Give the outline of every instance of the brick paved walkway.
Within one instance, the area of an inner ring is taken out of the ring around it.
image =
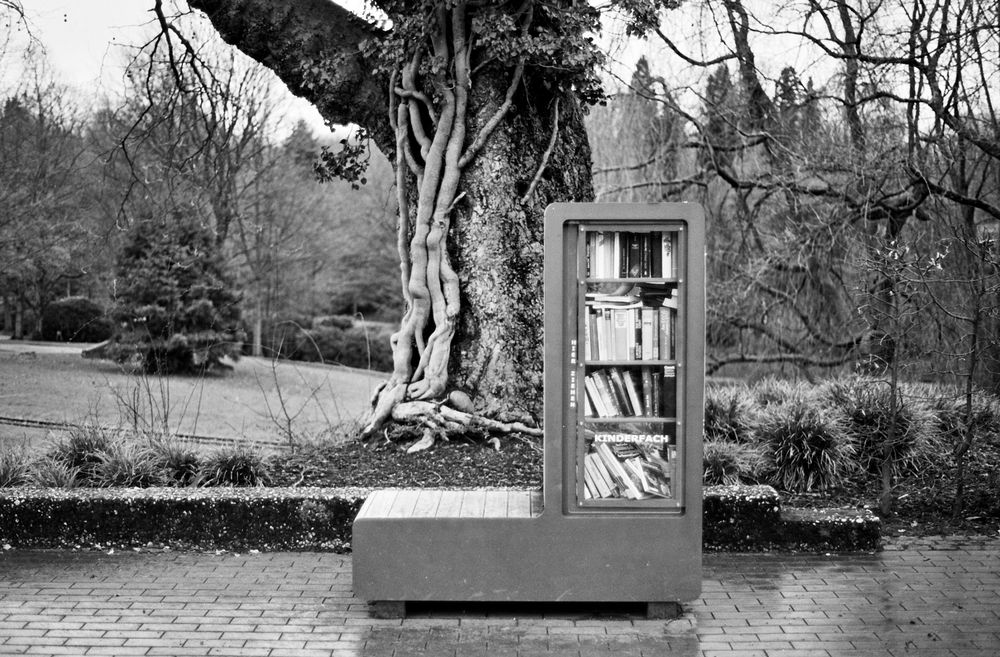
[[[316,553],[216,554],[164,552],[73,552],[12,550],[0,554],[0,655],[198,655],[368,657],[423,655],[431,657],[599,656],[730,655],[744,657],[868,655],[973,656],[992,657],[1000,653],[1000,539],[973,541],[933,541],[872,555],[835,556],[755,555],[706,555],[703,597],[686,606],[686,616],[673,622],[644,620],[634,608],[503,605],[469,607],[439,606],[418,608],[406,621],[370,619],[367,606],[351,596],[350,557]]]

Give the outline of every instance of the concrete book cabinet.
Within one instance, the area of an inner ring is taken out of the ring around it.
[[[639,204],[551,204],[545,215],[545,279],[544,464],[543,491],[425,490],[381,490],[368,497],[353,525],[353,571],[355,594],[374,603],[377,615],[404,615],[406,601],[550,601],[647,603],[649,616],[672,616],[679,610],[679,602],[696,598],[701,591],[701,450],[704,391],[704,222],[700,206],[683,203]]]

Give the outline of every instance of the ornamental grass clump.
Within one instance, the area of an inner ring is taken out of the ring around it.
[[[170,435],[150,436],[148,450],[153,460],[161,472],[166,485],[177,486],[195,486],[199,477],[200,459],[199,452],[188,443]]]
[[[48,488],[75,488],[79,486],[81,475],[79,468],[70,466],[64,462],[47,454],[33,463],[30,475],[29,484],[39,487]]]
[[[965,394],[958,389],[924,385],[909,386],[907,391],[911,396],[921,399],[933,416],[935,428],[938,434],[950,444],[955,445],[963,439],[968,431],[975,437],[987,438],[1000,436],[1000,400],[986,391],[979,389],[973,391],[968,409]]]
[[[78,483],[87,484],[92,478],[95,469],[101,461],[101,454],[105,453],[114,442],[119,442],[122,438],[110,430],[96,425],[87,425],[73,428],[63,437],[56,441],[46,453],[51,459],[65,465],[68,469],[77,473]]]
[[[22,447],[14,448],[8,446],[0,450],[0,488],[22,486],[29,482],[31,471],[31,458],[26,449]]]
[[[772,465],[771,483],[784,490],[798,492],[829,489],[839,486],[856,467],[854,462],[855,448],[841,418],[834,412],[816,407],[814,402],[805,398],[793,398],[785,403],[769,407],[761,415],[758,426],[758,439]]]
[[[703,480],[706,485],[735,485],[756,483],[767,469],[768,463],[761,449],[755,445],[712,439],[707,439],[703,444]]]
[[[849,377],[830,381],[823,386],[820,396],[828,407],[844,414],[846,431],[854,441],[857,463],[867,473],[878,474],[886,462],[892,476],[918,473],[941,458],[943,448],[934,431],[935,414],[921,401],[906,394],[904,388],[893,389],[888,382],[866,377]]]
[[[131,487],[144,488],[163,484],[164,475],[153,454],[148,448],[131,441],[112,441],[106,449],[97,454],[97,461],[92,467],[89,478],[89,485],[100,487]]]
[[[814,387],[809,383],[800,381],[796,382],[774,377],[767,377],[754,384],[749,390],[752,401],[761,409],[772,406],[784,404],[792,400],[801,399],[814,395]]]
[[[242,444],[234,445],[219,449],[207,456],[202,463],[199,470],[198,483],[203,486],[241,486],[245,487],[264,486],[270,483],[271,471],[269,460],[261,450],[255,446]]]
[[[755,409],[753,400],[747,387],[742,385],[730,386],[710,387],[706,390],[705,409],[705,439],[739,443],[749,443],[753,441],[753,428],[755,421]]]

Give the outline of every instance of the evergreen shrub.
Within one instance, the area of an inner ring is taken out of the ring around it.
[[[49,341],[61,341],[90,343],[101,342],[110,338],[113,332],[113,323],[100,305],[84,297],[68,297],[51,303],[43,310],[41,339]]]

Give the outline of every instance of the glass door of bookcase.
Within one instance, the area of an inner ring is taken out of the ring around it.
[[[574,378],[583,384],[576,386],[576,506],[582,509],[593,507],[618,507],[659,509],[680,508],[683,503],[682,468],[684,445],[680,435],[683,386],[677,386],[679,370],[683,365],[685,289],[683,277],[685,258],[683,225],[664,224],[606,225],[590,223],[581,226],[577,247],[577,343],[580,347]]]

